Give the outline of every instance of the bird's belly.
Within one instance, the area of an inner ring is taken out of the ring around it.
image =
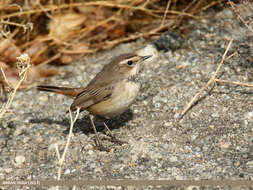
[[[135,99],[138,93],[139,89],[139,85],[133,82],[123,82],[118,84],[113,92],[113,94],[108,99],[97,104],[91,106],[87,109],[91,114],[96,115],[107,117],[113,117],[118,115],[122,113],[128,109]]]

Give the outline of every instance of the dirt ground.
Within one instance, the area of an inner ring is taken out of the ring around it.
[[[186,180],[215,179],[253,180],[253,89],[241,86],[222,84],[212,84],[183,118],[178,121],[178,116],[187,104],[214,73],[230,39],[234,40],[227,56],[237,52],[232,58],[225,60],[224,64],[218,74],[218,78],[228,80],[253,84],[253,78],[253,33],[244,26],[228,8],[219,12],[210,11],[204,15],[202,21],[190,21],[191,31],[185,37],[182,47],[172,51],[156,51],[157,57],[151,62],[146,63],[142,69],[140,76],[142,84],[141,92],[135,102],[125,114],[106,122],[116,137],[129,143],[119,146],[111,142],[103,127],[98,127],[99,133],[104,145],[113,149],[109,153],[94,149],[94,134],[88,120],[87,113],[82,113],[74,127],[73,135],[63,168],[62,179],[169,179]],[[70,98],[49,93],[39,92],[34,89],[18,92],[11,107],[13,114],[7,116],[1,121],[0,136],[0,179],[56,179],[58,166],[55,144],[62,154],[67,139],[69,127],[69,115],[65,113],[72,101]],[[85,57],[82,61],[60,68],[63,75],[46,80],[45,84],[64,86],[85,86],[106,63],[115,55],[139,49],[151,44],[151,41],[142,39],[137,42],[122,44],[112,50]],[[107,187],[111,189],[130,189],[127,187]],[[90,187],[90,189],[108,189],[104,187]],[[7,96],[1,98],[2,104],[7,100]],[[248,189],[245,187],[235,187],[231,189]],[[245,11],[245,16],[253,13]],[[219,187],[218,189],[228,189],[228,187]],[[159,187],[159,189],[168,189],[168,187]],[[137,189],[147,189],[147,187],[140,187]],[[206,189],[217,189],[212,186]]]

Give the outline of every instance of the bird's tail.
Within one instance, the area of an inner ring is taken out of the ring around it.
[[[61,87],[53,86],[39,85],[41,86],[37,86],[37,90],[41,91],[52,92],[58,94],[60,94],[68,96],[76,97],[82,90],[82,88],[75,88]]]

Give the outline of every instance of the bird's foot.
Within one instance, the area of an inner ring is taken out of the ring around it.
[[[109,128],[104,121],[103,125],[104,123],[104,126],[107,130],[108,134],[111,138],[111,142],[113,142],[120,145],[124,144],[128,144],[127,143],[126,141],[122,141],[118,139],[114,136]]]
[[[110,152],[111,150],[111,149],[102,145],[96,145],[95,144],[94,149],[101,151]]]
[[[111,138],[111,142],[112,142],[119,145],[127,144],[129,142],[123,141],[122,141],[118,139],[114,136],[113,135],[109,135]]]
[[[96,136],[95,140],[95,144],[94,149],[101,151],[111,152],[110,151],[110,149],[102,145],[102,143],[98,136],[96,134],[95,138]]]

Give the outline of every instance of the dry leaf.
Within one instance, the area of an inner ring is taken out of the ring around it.
[[[118,24],[120,25],[117,25],[111,29],[107,32],[108,37],[112,39],[118,37],[124,36],[126,32],[126,25],[122,24]]]
[[[53,16],[49,24],[49,31],[50,29],[49,35],[52,39],[56,41],[56,43],[62,43],[62,41],[70,40],[69,39],[69,38],[73,33],[74,35],[75,31],[79,30],[81,25],[86,19],[86,17],[81,14],[73,13],[65,13],[67,14],[55,15]]]
[[[59,49],[59,52],[63,53],[62,54],[62,56],[60,58],[60,62],[63,64],[68,64],[73,62],[79,59],[83,56],[83,54],[91,52],[88,49],[87,45],[83,43],[79,43],[77,44],[76,44],[67,50],[65,49]]]
[[[34,66],[34,65],[30,67],[27,73],[27,77],[21,85],[20,87],[21,89],[25,88],[30,85],[37,81],[39,80],[37,79],[44,77],[48,77],[59,74],[59,71],[55,69],[43,69],[38,66]],[[5,66],[4,68],[2,67],[5,75],[9,84],[13,87],[14,86],[16,86],[20,79],[19,74],[17,68],[11,67],[7,65],[7,67]],[[2,73],[1,71],[0,73],[0,85],[4,90],[8,90],[8,86],[6,82]]]
[[[47,46],[48,46],[47,42],[39,40],[42,38],[40,36],[33,40],[32,42],[29,46],[24,52],[25,53],[27,53],[32,60],[32,64],[39,64],[48,59],[48,57],[45,53],[47,50]]]
[[[32,41],[32,42],[29,46],[24,52],[25,53],[27,53],[28,54],[30,58],[34,57],[39,51],[47,46],[46,42],[42,42],[38,40],[37,41],[37,37],[36,39]]]
[[[9,64],[13,64],[16,63],[16,57],[20,56],[21,54],[21,53],[18,47],[15,45],[13,40],[9,39],[5,39],[0,42],[0,61],[2,61]]]

